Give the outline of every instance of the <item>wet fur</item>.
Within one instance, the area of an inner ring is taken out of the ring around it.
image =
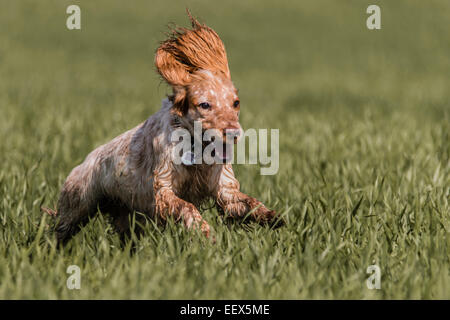
[[[91,152],[82,164],[74,168],[67,178],[61,191],[57,209],[58,222],[56,228],[57,241],[62,244],[66,243],[98,210],[109,213],[118,232],[125,235],[129,229],[129,215],[135,211],[143,213],[150,218],[157,217],[164,220],[171,216],[189,228],[199,228],[208,237],[211,230],[197,208],[208,199],[213,199],[219,210],[230,217],[242,217],[251,212],[252,219],[265,223],[275,218],[275,212],[268,209],[259,201],[240,192],[239,187],[230,164],[197,165],[191,166],[177,165],[172,162],[172,152],[174,144],[169,140],[172,130],[181,127],[192,130],[193,121],[202,121],[203,128],[217,128],[220,132],[228,128],[242,130],[238,121],[239,111],[233,104],[239,98],[231,80],[224,46],[216,32],[191,17],[192,29],[179,28],[157,49],[155,60],[156,68],[165,81],[173,87],[173,95],[163,100],[161,109],[144,122]],[[210,111],[200,110],[196,105],[206,98],[213,106]]]

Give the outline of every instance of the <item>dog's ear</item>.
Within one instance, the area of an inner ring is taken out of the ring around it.
[[[177,59],[176,49],[172,46],[170,40],[162,43],[160,47],[157,50],[155,57],[155,65],[159,74],[163,77],[164,80],[174,88],[176,87],[185,86],[190,82],[190,71],[187,67],[185,63]]]
[[[180,116],[184,115],[188,108],[187,93],[186,87],[190,82],[190,71],[184,63],[177,60],[176,56],[169,40],[161,44],[156,53],[155,58],[155,65],[158,72],[167,83],[173,87],[173,94],[170,98],[173,104],[172,111]]]
[[[171,112],[181,117],[183,116],[187,113],[189,106],[189,101],[187,98],[187,90],[183,87],[177,87],[175,88],[174,89],[174,94],[171,96],[169,96],[169,100],[173,103],[172,104]]]

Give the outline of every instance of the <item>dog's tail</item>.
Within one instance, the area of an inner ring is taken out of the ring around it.
[[[50,208],[45,207],[41,207],[41,211],[44,213],[46,213],[51,216],[54,217],[58,216],[57,215],[57,211]]]

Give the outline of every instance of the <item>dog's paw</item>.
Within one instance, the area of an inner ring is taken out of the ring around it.
[[[270,225],[272,229],[276,229],[280,227],[282,227],[286,225],[286,222],[284,218],[279,215],[280,214],[275,213],[271,221],[269,221],[269,225]]]
[[[255,210],[254,215],[256,221],[261,224],[270,226],[273,228],[277,228],[285,225],[285,221],[276,211],[267,209],[266,207],[262,206],[261,207]]]

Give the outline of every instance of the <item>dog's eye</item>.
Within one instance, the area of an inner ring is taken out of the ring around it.
[[[202,108],[203,109],[209,109],[211,107],[209,103],[205,102],[202,103],[201,102],[198,106]]]
[[[233,107],[236,108],[238,108],[240,104],[240,102],[241,101],[237,100],[233,103]]]

